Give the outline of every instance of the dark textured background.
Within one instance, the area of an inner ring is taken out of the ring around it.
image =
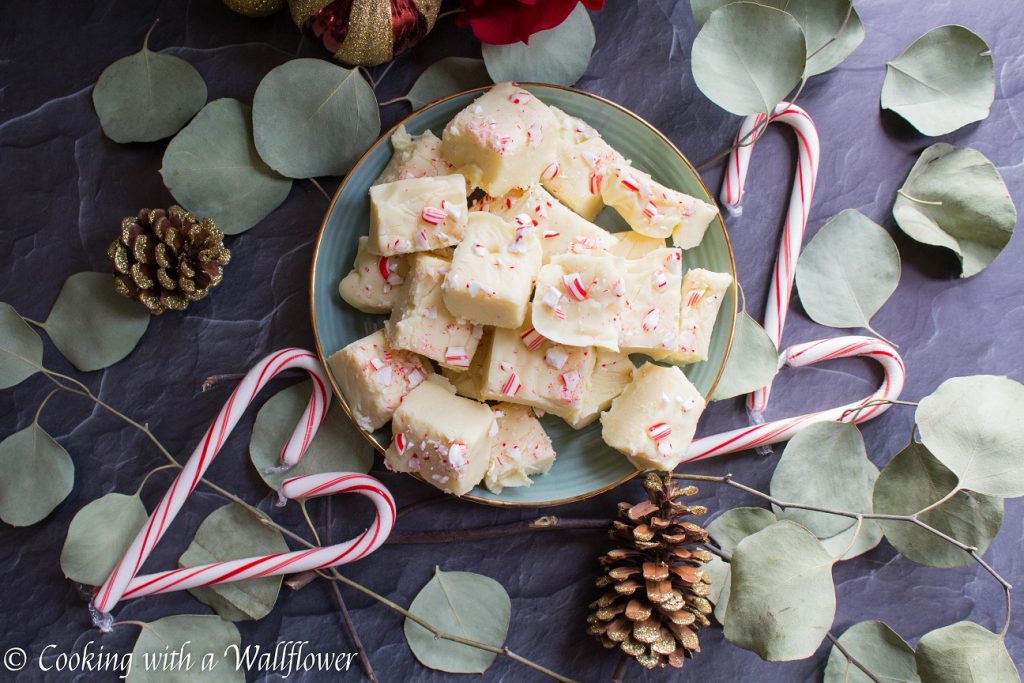
[[[0,4],[0,297],[31,318],[44,319],[66,275],[106,268],[104,249],[123,215],[172,202],[158,175],[164,143],[119,145],[103,138],[89,98],[93,82],[109,62],[135,51],[153,18],[161,18],[150,45],[190,60],[207,80],[210,99],[228,96],[247,102],[266,71],[298,54],[320,55],[282,15],[257,21],[234,15],[215,0],[66,2],[49,1]],[[920,150],[932,142],[877,106],[886,63],[929,28],[946,23],[965,23],[989,41],[996,58],[996,98],[990,118],[941,139],[979,149],[998,166],[1019,206],[1024,204],[1024,18],[1016,0],[935,1],[859,0],[867,40],[840,68],[810,81],[800,101],[816,120],[822,137],[822,161],[809,232],[841,210],[855,207],[892,230],[905,263],[900,288],[875,319],[876,329],[899,344],[910,374],[904,397],[916,401],[949,376],[993,372],[1024,380],[1021,239],[1016,238],[986,272],[961,281],[950,253],[913,243],[895,230],[890,211],[896,191]],[[272,348],[313,345],[308,310],[308,270],[314,237],[327,202],[308,182],[296,182],[288,200],[258,226],[229,242],[234,256],[223,286],[189,311],[156,318],[132,356],[106,371],[82,376],[97,394],[149,425],[171,450],[185,458],[231,389],[226,383],[201,393],[203,377],[243,371]],[[513,599],[510,648],[564,673],[589,681],[607,680],[617,659],[581,634],[598,552],[606,545],[599,531],[523,536],[479,543],[386,547],[345,573],[406,605],[435,567],[481,572],[502,582]],[[22,645],[34,659],[48,642],[68,651],[94,639],[84,598],[60,573],[58,558],[68,522],[82,505],[111,490],[130,491],[161,458],[140,436],[78,397],[60,396],[47,407],[41,422],[71,452],[77,467],[74,492],[48,519],[28,529],[0,526],[0,588],[3,630],[0,649]],[[686,1],[608,0],[607,10],[594,15],[598,45],[581,87],[629,107],[666,133],[696,163],[728,145],[740,121],[707,101],[693,85],[687,53],[695,31]],[[911,642],[930,630],[965,618],[997,629],[1003,614],[1002,593],[980,568],[941,570],[914,565],[884,543],[866,556],[835,568],[839,602],[835,631],[863,619],[884,619]],[[752,313],[759,317],[791,179],[794,146],[790,132],[773,126],[754,155],[744,217],[729,221],[739,269]],[[243,642],[270,645],[280,639],[311,640],[316,649],[351,650],[327,587],[316,583],[295,594],[286,590],[273,614],[259,622],[240,624]],[[768,416],[782,416],[863,396],[876,381],[874,366],[851,360],[782,374]],[[771,665],[731,645],[713,628],[702,635],[703,650],[682,676],[709,681],[819,679],[828,648],[806,661]],[[408,651],[397,615],[352,591],[344,593],[381,681],[445,679],[419,666]],[[479,48],[448,19],[388,73],[377,89],[381,101],[403,94],[424,66],[448,54],[477,55]],[[504,511],[448,499],[410,513],[399,522],[403,530],[471,527],[534,517],[537,511]],[[250,413],[210,472],[210,477],[270,510],[270,498],[246,461]],[[1024,502],[1007,501],[1004,526],[985,557],[1012,582],[1024,583]],[[0,394],[0,437],[26,426],[49,385],[39,376]],[[912,420],[910,410],[898,408],[863,428],[871,456],[880,466],[906,443]],[[187,543],[186,535],[220,499],[199,490],[150,566],[170,567]],[[209,611],[184,592],[121,604],[118,619],[150,620],[171,614]],[[706,473],[733,472],[739,480],[766,488],[774,460],[747,453],[693,468]],[[612,514],[616,500],[641,494],[637,484],[555,513],[588,517]],[[714,404],[702,424],[703,434],[739,424],[745,419],[737,403]],[[810,324],[797,305],[786,332],[786,344],[842,333]],[[410,478],[378,472],[403,505],[434,493]],[[700,496],[712,510],[756,502],[731,490],[709,485]],[[483,678],[488,681],[534,681],[534,673],[499,658]],[[1024,608],[1018,600],[1008,645],[1015,660],[1024,660]],[[109,649],[130,649],[136,629],[125,627],[99,641]],[[75,372],[47,341],[45,363],[58,371]],[[152,505],[170,477],[156,476],[143,496]],[[628,680],[669,680],[671,672],[641,673],[636,667]],[[399,103],[384,108],[385,127],[408,110]],[[720,187],[721,163],[703,173],[710,188]],[[31,665],[17,680],[41,680]],[[293,507],[282,521],[301,529]],[[356,525],[367,522],[362,506],[351,515]]]

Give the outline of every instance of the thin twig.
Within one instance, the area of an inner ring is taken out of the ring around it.
[[[372,79],[372,88],[376,89],[379,84],[395,64],[397,60],[392,60],[384,69],[376,79]]]
[[[866,676],[875,683],[882,683],[882,680],[872,672],[862,663],[858,660],[840,643],[838,638],[830,631],[826,634],[828,639],[832,642],[834,646],[848,661],[851,664],[860,670]]]
[[[565,518],[549,515],[533,519],[492,526],[469,529],[458,529],[435,531],[411,532],[393,532],[385,544],[423,544],[444,543],[490,539],[538,531],[567,530],[606,530],[610,528],[610,523],[607,519]]]
[[[213,375],[205,378],[201,384],[200,391],[205,392],[209,390],[214,386],[222,382],[242,379],[245,375],[242,373],[228,373]]]
[[[315,178],[311,177],[312,178],[308,178],[309,182],[316,187],[323,196],[330,202],[332,198]]]
[[[630,657],[623,652],[620,656],[617,662],[611,678],[612,683],[624,683],[625,675],[630,659]]]
[[[848,409],[841,415],[840,419],[845,421],[849,416],[854,423],[859,417],[860,413],[864,410],[868,408],[880,405],[894,405],[911,406],[916,407],[919,403],[892,399],[874,399],[861,404],[855,408]]]

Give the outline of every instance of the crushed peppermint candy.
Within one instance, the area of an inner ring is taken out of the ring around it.
[[[518,230],[516,231],[535,227],[537,224],[527,213],[520,213],[513,217],[513,222]]]
[[[563,275],[563,283],[566,290],[573,299],[581,301],[587,298],[588,292],[584,281],[579,273],[572,273]]]
[[[552,180],[557,177],[560,169],[559,164],[553,161],[549,163],[541,173],[541,180]]]
[[[687,298],[685,306],[692,307],[696,305],[701,299],[704,295],[704,292],[700,290],[691,291]]]
[[[380,358],[374,357],[369,360],[369,364],[374,371],[379,370],[384,366],[384,362]]]
[[[401,432],[397,432],[394,437],[394,444],[395,448],[399,455],[403,455],[409,445],[406,436]]]
[[[423,317],[430,319],[437,319],[438,315],[436,308],[432,307],[426,307],[423,311]]]
[[[582,379],[578,371],[571,371],[561,374],[561,379],[566,391],[571,393],[576,391],[580,386],[582,382]]]
[[[466,446],[459,442],[455,442],[449,445],[447,457],[451,468],[458,470],[464,468],[468,462],[467,455],[468,450]]]
[[[412,245],[411,241],[403,238],[398,238],[393,240],[387,244],[387,250],[398,253],[404,253],[412,251]]]
[[[496,290],[478,281],[475,280],[468,282],[467,287],[472,298],[476,298],[483,294],[489,297],[493,297],[497,294]]]
[[[546,339],[532,327],[520,334],[521,340],[528,350],[533,351],[538,349]]]
[[[513,104],[522,105],[526,104],[533,99],[533,95],[525,91],[519,91],[509,95],[508,98]]]
[[[596,169],[598,164],[598,158],[592,153],[586,150],[581,152],[581,156],[591,169]]]
[[[631,176],[626,176],[620,181],[623,186],[632,191],[639,193],[640,191],[640,186],[637,180]]]
[[[489,252],[485,245],[479,242],[475,242],[472,247],[475,254],[479,256],[486,256]]]
[[[542,234],[543,238],[549,239],[560,236],[560,231],[549,230],[545,230]]]
[[[656,329],[658,325],[660,316],[660,312],[658,308],[654,307],[649,309],[644,316],[642,323],[642,327],[645,332],[650,332]]]
[[[647,431],[650,438],[657,442],[662,440],[670,436],[672,432],[672,429],[670,425],[664,422],[658,422],[648,427]]]
[[[666,258],[666,267],[674,274],[681,274],[682,270],[682,254],[680,249],[673,249],[671,254]]]
[[[626,292],[626,287],[624,279],[620,278],[615,282],[613,289],[615,296],[619,298],[624,297]]]
[[[648,201],[642,210],[642,214],[649,220],[654,220],[659,214],[657,206],[653,201]]]
[[[592,173],[589,177],[589,182],[588,180],[590,194],[599,195],[601,192],[601,187],[603,176],[597,173]]]
[[[696,404],[696,400],[692,398],[688,398],[683,402],[682,407],[682,412],[687,412],[693,409]]]
[[[553,310],[556,319],[561,320],[566,320],[566,314],[564,310],[561,306],[555,306]]]
[[[653,275],[653,283],[656,288],[661,289],[667,286],[669,280],[663,270],[656,270]]]
[[[678,344],[681,351],[696,351],[696,338],[694,333],[690,331],[685,331],[680,333],[678,340]]]
[[[545,360],[547,364],[560,371],[565,365],[569,356],[566,351],[558,347],[550,347],[545,354]]]
[[[430,206],[427,206],[422,209],[421,216],[423,221],[433,225],[438,225],[445,221],[448,214],[443,209]]]
[[[423,247],[429,246],[429,237],[426,230],[421,230],[417,235],[419,243]]]
[[[532,123],[527,130],[527,136],[528,144],[535,147],[541,145],[543,140],[543,130],[539,123]]]
[[[557,309],[562,297],[561,293],[555,287],[549,287],[544,293],[541,299],[542,303],[549,308],[553,309]]]
[[[410,389],[419,386],[425,379],[425,375],[418,369],[414,368],[413,370],[408,373],[407,379]]]
[[[449,216],[456,218],[460,217],[461,211],[457,206],[442,199],[440,203],[440,208]]]
[[[511,396],[516,396],[522,388],[522,383],[518,375],[515,371],[511,371],[510,375],[503,385],[501,390],[504,395]]]
[[[374,373],[375,381],[382,386],[387,387],[391,385],[393,378],[393,369],[389,366],[385,365]]]
[[[484,326],[478,323],[474,323],[471,329],[471,336],[478,341],[482,338],[484,331]]]
[[[378,270],[382,278],[387,282],[391,274],[391,265],[388,256],[381,256],[378,260]]]

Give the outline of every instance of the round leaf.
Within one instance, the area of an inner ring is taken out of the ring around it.
[[[231,503],[215,510],[203,521],[191,543],[179,559],[179,566],[186,567],[263,555],[288,552],[289,548],[281,532],[261,522],[246,508],[236,503]],[[232,621],[263,618],[272,610],[278,596],[282,579],[280,575],[191,589],[191,593],[202,602],[210,606],[223,618]]]
[[[806,658],[814,654],[830,628],[835,615],[836,601],[831,571],[833,559],[809,531],[790,521],[781,521],[740,541],[732,557],[731,589],[728,604],[728,618],[724,626],[725,637],[737,646],[753,651],[768,661],[787,661]]]
[[[148,519],[148,514],[139,496],[110,493],[86,505],[72,519],[60,557],[61,569],[69,579],[89,586],[99,586],[105,581]]]
[[[812,425],[795,435],[786,446],[771,480],[770,489],[772,496],[784,501],[870,514],[872,508],[872,492],[879,470],[868,460],[863,438],[855,424],[828,422]],[[781,519],[789,519],[803,525],[818,537],[825,538],[839,534],[856,522],[852,518],[807,510],[788,508],[777,513]]]
[[[35,373],[42,366],[43,354],[42,341],[37,333],[29,327],[13,307],[4,302],[0,302],[0,389],[5,389],[16,385]]]
[[[877,514],[913,515],[940,500],[957,486],[957,478],[921,444],[912,443],[889,462],[879,475],[874,492],[874,509]],[[984,552],[1000,528],[1003,516],[1003,503],[1001,499],[968,491],[959,491],[950,500],[918,516],[922,522],[968,545],[977,547],[980,553]],[[936,567],[970,566],[974,561],[969,555],[924,529],[908,521],[880,521],[886,536],[897,550],[913,561]]]
[[[730,594],[731,572],[731,565],[716,555],[703,566],[703,573],[711,579],[711,592],[706,596],[714,607],[714,615],[719,624],[724,625],[727,617],[727,606]]]
[[[561,24],[554,28],[534,34],[527,45],[520,42],[504,45],[483,44],[482,55],[487,71],[494,82],[513,81],[525,81],[542,82],[563,85],[571,85],[580,79],[587,69],[596,40],[593,25],[585,7],[581,2]]]
[[[44,325],[45,329],[60,352],[80,371],[90,371],[105,368],[125,358],[136,346],[148,327],[151,314],[145,307],[116,293],[109,273],[83,272],[70,276],[65,282]]]
[[[906,683],[919,683],[914,650],[899,635],[882,621],[864,621],[849,627],[838,639],[840,644],[855,658],[881,680]],[[840,650],[833,645],[824,674],[824,683],[867,683],[871,681],[859,668],[852,664]]]
[[[451,94],[491,83],[484,61],[478,59],[455,57],[447,57],[433,63],[421,74],[405,97],[414,111],[431,102]]]
[[[259,84],[254,97],[252,113],[255,144],[260,156],[272,168],[289,178],[308,178],[327,175],[338,176],[347,173],[362,154],[374,142],[380,131],[379,111],[374,91],[356,69],[349,70],[320,59],[295,59],[271,70]]]
[[[916,654],[917,668],[922,680],[932,683],[958,683],[962,681],[975,681],[989,683],[1020,683],[1020,676],[1008,652],[1003,638],[972,622],[963,621],[926,633],[919,641]]]
[[[774,344],[762,327],[745,312],[740,312],[737,317],[733,341],[725,369],[714,391],[713,400],[722,400],[751,392],[770,383],[778,371],[779,361],[779,354]]]
[[[896,245],[886,231],[858,211],[849,209],[835,216],[818,231],[800,255],[796,272],[796,281],[803,307],[811,319],[822,325],[841,328],[871,328],[870,320],[897,288],[900,276],[900,258]]]
[[[838,561],[851,559],[867,552],[878,546],[884,534],[882,527],[876,522],[872,520],[863,520],[859,526],[855,523],[845,530],[834,536],[819,539],[826,551]]]
[[[510,623],[511,603],[508,594],[500,584],[489,577],[467,572],[443,572],[436,567],[434,576],[414,598],[408,611],[442,631],[499,647],[504,644]],[[495,659],[496,654],[436,637],[426,629],[407,618],[404,624],[404,633],[411,649],[416,657],[424,666],[449,673],[483,673]]]
[[[944,143],[938,143],[924,150],[910,172],[895,201],[893,214],[901,229],[912,238],[923,243],[948,248],[956,253],[962,264],[962,278],[973,275],[984,269],[1005,247],[1013,233],[1017,216],[1014,204],[999,172],[983,154],[971,148],[956,148]]]
[[[178,203],[197,214],[213,218],[219,229],[228,234],[237,234],[250,228],[265,217],[286,199],[292,182],[274,172],[260,157],[253,142],[251,109],[237,100],[224,98],[210,102],[199,113],[168,145],[163,158],[161,173],[164,182]]]
[[[701,29],[693,43],[692,52],[692,70],[698,88],[717,105],[735,114],[745,115],[771,111],[801,80],[807,55],[804,33],[794,17],[780,10],[750,2],[735,2],[715,11]]]
[[[776,515],[770,510],[764,508],[748,507],[739,507],[727,510],[713,519],[707,527],[708,532],[718,545],[728,553],[732,553],[740,542],[748,536],[774,524],[777,520]]]
[[[1016,497],[1024,494],[1024,385],[1006,377],[981,375],[948,379],[932,394],[922,399],[916,413],[916,421],[920,430],[922,442],[940,462],[957,475],[961,488],[995,496]]]
[[[0,513],[0,519],[14,526],[27,526],[37,523],[49,515],[72,491],[74,476],[74,464],[66,450],[59,444],[36,422],[9,436],[0,443]]]
[[[897,59],[888,63],[881,98],[881,107],[896,112],[923,134],[931,136],[944,135],[970,123],[982,120],[988,116],[995,92],[994,66],[991,52],[984,39],[963,26],[947,25],[932,29],[917,40]]]
[[[125,683],[194,683],[198,681],[213,681],[217,683],[245,683],[245,667],[235,667],[241,645],[241,637],[235,625],[213,615],[174,615],[144,624],[131,654],[132,665]],[[183,651],[180,658],[176,657],[172,665],[167,653]],[[161,666],[161,662],[168,662],[168,666]],[[147,658],[151,665],[146,666]]]

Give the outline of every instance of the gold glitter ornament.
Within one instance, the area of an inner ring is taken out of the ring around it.
[[[287,4],[287,0],[222,0],[228,8],[237,13],[252,18],[265,17],[276,13],[285,8]]]

